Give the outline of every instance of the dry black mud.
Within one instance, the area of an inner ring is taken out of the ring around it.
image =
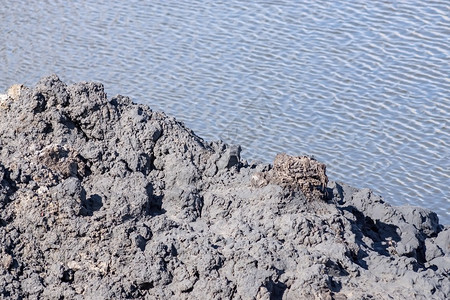
[[[240,159],[239,149],[220,142],[207,143],[173,118],[120,96],[108,99],[100,83],[80,83],[68,86],[54,76],[44,78],[33,88],[16,86],[0,98],[0,296],[6,299],[445,299],[450,293],[449,226],[440,225],[435,213],[419,207],[392,207],[368,189],[358,189],[326,179],[324,166],[316,161],[300,157],[277,156],[276,165],[250,164]]]

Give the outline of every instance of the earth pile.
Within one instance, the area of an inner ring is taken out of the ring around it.
[[[344,299],[447,299],[450,293],[450,226],[440,225],[435,213],[419,207],[392,207],[368,189],[359,189],[327,179],[324,165],[309,157],[277,156],[273,165],[247,162],[239,157],[240,148],[220,142],[206,142],[173,118],[119,95],[108,99],[101,84],[92,82],[67,85],[54,75],[42,79],[32,88],[16,85],[0,98],[0,296],[6,299]]]

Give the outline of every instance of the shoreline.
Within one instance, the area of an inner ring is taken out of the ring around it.
[[[371,191],[328,180],[324,165],[308,157],[277,156],[273,164],[250,164],[240,159],[240,148],[220,142],[206,142],[175,119],[120,95],[108,99],[100,83],[79,83],[68,86],[54,75],[41,79],[33,89],[18,85],[0,100],[0,191],[2,254],[0,296],[17,295],[30,298],[57,298],[62,296],[77,299],[96,296],[104,298],[167,298],[195,299],[201,297],[220,299],[360,299],[373,297],[380,299],[446,298],[450,292],[448,273],[450,269],[450,226],[440,224],[436,214],[427,209],[410,206],[393,207]]]

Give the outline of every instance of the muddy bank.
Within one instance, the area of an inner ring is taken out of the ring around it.
[[[217,142],[206,142],[173,118],[120,96],[107,98],[102,85],[97,83],[80,83],[67,86],[55,76],[43,78],[34,88],[16,86],[0,99],[0,295],[7,299],[285,299],[445,299],[450,293],[449,226],[440,225],[435,213],[419,207],[392,207],[368,189],[359,189],[327,179],[324,164],[307,157],[276,156],[273,165],[254,164],[241,160],[239,147]]]

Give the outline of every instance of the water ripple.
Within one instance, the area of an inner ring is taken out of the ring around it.
[[[32,85],[43,75],[56,72],[66,81],[95,80],[102,81],[110,95],[120,93],[176,116],[208,140],[220,139],[243,145],[243,157],[271,161],[277,152],[296,154],[308,153],[327,163],[330,177],[361,187],[370,187],[394,204],[423,205],[437,211],[442,221],[450,224],[450,199],[444,195],[450,183],[450,7],[445,1],[421,2],[352,1],[344,4],[336,1],[248,1],[127,1],[101,1],[97,3],[53,1],[33,5],[25,1],[6,0],[0,7],[1,23],[5,29],[0,37],[0,62],[3,67],[0,78],[5,88],[17,81]]]

